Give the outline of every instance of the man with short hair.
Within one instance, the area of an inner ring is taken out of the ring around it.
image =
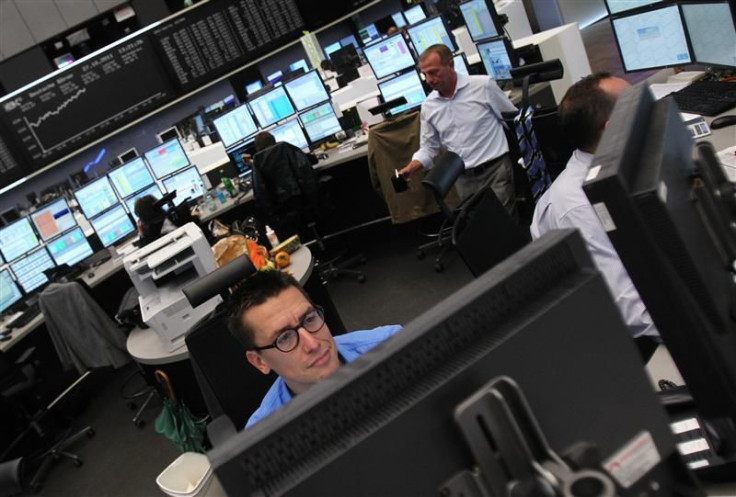
[[[428,84],[433,90],[421,105],[421,122],[420,149],[413,155],[412,159],[399,173],[403,175],[409,175],[420,168],[430,169],[434,158],[438,155],[441,146],[459,155],[465,161],[465,170],[455,185],[462,200],[480,190],[483,185],[490,182],[492,190],[510,213],[515,214],[515,195],[512,163],[508,154],[509,148],[502,122],[502,113],[518,111],[490,76],[460,74],[455,71],[452,54],[446,45],[437,44],[429,47],[420,56],[418,66]]]
[[[243,281],[231,298],[229,330],[246,349],[246,359],[263,374],[269,374],[273,369],[279,376],[265,396],[260,407],[248,418],[247,428],[280,407],[315,384],[333,374],[341,365],[352,361],[401,329],[398,325],[378,327],[372,330],[358,331],[333,337],[325,321],[322,309],[311,302],[307,294],[294,278],[287,274],[277,271],[257,272]]]
[[[530,230],[535,239],[553,229],[576,228],[580,231],[598,268],[602,273],[633,337],[659,336],[650,316],[582,188],[596,149],[619,95],[629,87],[628,83],[607,73],[597,73],[581,80],[569,88],[559,106],[561,126],[566,137],[576,148],[565,169],[537,202]],[[644,356],[654,352],[652,340],[644,338],[638,341]]]

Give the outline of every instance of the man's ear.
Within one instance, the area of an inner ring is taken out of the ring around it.
[[[249,350],[250,351],[246,351],[246,357],[249,363],[252,365],[262,373],[266,375],[270,373],[271,369],[266,363],[263,359],[258,352]]]

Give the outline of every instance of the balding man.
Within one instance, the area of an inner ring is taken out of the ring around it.
[[[489,76],[459,74],[454,70],[453,57],[448,47],[439,43],[426,49],[420,57],[418,66],[432,90],[421,106],[421,123],[420,148],[413,156],[411,162],[398,172],[403,175],[409,175],[420,168],[429,169],[441,146],[457,154],[464,160],[466,169],[455,184],[461,199],[468,198],[488,182],[496,195],[510,213],[515,214],[515,195],[512,163],[509,157],[509,147],[504,132],[501,114],[505,112],[517,112],[516,108]]]

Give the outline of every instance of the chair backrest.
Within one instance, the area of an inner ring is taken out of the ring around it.
[[[483,188],[464,204],[453,225],[452,240],[454,246],[474,276],[479,276],[514,253],[530,241],[528,231],[519,226],[511,217],[490,188]]]
[[[447,150],[422,180],[422,184],[432,193],[438,205],[447,219],[454,220],[454,212],[446,205],[445,198],[465,169],[465,165],[463,159],[455,153]]]

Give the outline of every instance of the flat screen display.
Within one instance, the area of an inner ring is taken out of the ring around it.
[[[92,255],[93,251],[84,234],[81,228],[78,227],[49,242],[46,246],[49,252],[57,265],[65,264],[72,266]]]
[[[682,20],[677,5],[672,5],[653,10],[614,18],[611,22],[625,71],[633,71],[658,68],[677,65],[690,64],[692,60],[688,47]]]
[[[650,5],[661,1],[663,0],[605,0],[606,5],[610,13],[614,14],[631,10]]]
[[[38,233],[44,241],[48,240],[77,225],[75,218],[65,199],[60,198],[36,210],[30,217]]]
[[[734,16],[727,1],[713,2],[680,4],[692,47],[694,61],[701,64],[715,65],[736,68],[736,28],[734,24]]]
[[[200,173],[196,166],[185,169],[174,175],[163,180],[164,187],[168,193],[175,191],[178,193],[174,199],[174,204],[179,205],[187,199],[195,200],[201,197],[204,193],[204,187]]]
[[[477,41],[488,38],[494,37],[499,35],[497,28],[486,0],[472,0],[460,4],[460,9],[469,33],[473,41]]]
[[[406,17],[408,24],[414,24],[426,18],[426,15],[421,5],[417,5],[404,11],[404,16]]]
[[[403,27],[407,25],[407,22],[402,12],[398,12],[391,15],[392,18],[396,27],[399,28]]]
[[[0,270],[0,313],[4,312],[13,305],[22,299],[23,296],[18,286],[13,279],[8,269]]]
[[[453,57],[454,68],[457,73],[461,73],[469,76],[469,71],[464,57],[461,53]]]
[[[297,119],[292,119],[270,130],[270,132],[274,137],[277,142],[287,142],[301,149],[307,149],[309,145],[304,133]]]
[[[295,110],[283,86],[269,91],[250,100],[248,103],[261,127],[265,128],[294,114]]]
[[[119,205],[96,218],[89,220],[103,246],[108,247],[137,230],[135,226],[122,205]]]
[[[109,172],[108,175],[113,186],[121,198],[125,198],[149,186],[154,183],[154,179],[149,170],[143,158],[139,157]]]
[[[477,44],[477,48],[487,74],[494,79],[503,81],[512,79],[511,72],[513,65],[509,54],[508,47],[504,39],[498,39]]]
[[[245,89],[247,94],[251,94],[256,92],[263,88],[263,83],[260,81],[255,81],[253,82],[245,85]]]
[[[55,268],[55,264],[45,247],[42,247],[37,250],[32,252],[10,264],[10,268],[15,276],[16,280],[27,294],[41,287],[50,281],[43,272],[47,269]]]
[[[327,58],[329,59],[332,53],[342,48],[340,43],[339,41],[331,44],[325,47],[324,48],[324,52]]]
[[[163,193],[157,184],[153,184],[148,188],[132,196],[125,200],[125,203],[128,211],[137,223],[138,219],[134,211],[135,202],[140,198],[147,195],[151,195],[158,199],[162,198]]]
[[[372,41],[380,39],[380,35],[375,25],[374,24],[370,24],[358,30],[358,35],[361,41],[364,45],[371,43]]]
[[[408,103],[393,108],[388,112],[393,115],[420,106],[426,97],[422,83],[417,72],[413,70],[385,81],[378,84],[378,88],[382,95],[385,102],[404,96]]]
[[[327,100],[329,100],[329,96],[321,79],[318,72],[314,70],[287,82],[284,86],[292,101],[297,111],[302,111],[312,106]]]
[[[178,139],[174,139],[161,144],[145,153],[145,158],[154,174],[158,180],[173,173],[189,165],[189,160]]]
[[[1,229],[0,230],[0,250],[3,256],[6,261],[11,261],[19,257],[37,247],[40,243],[31,225],[30,221],[26,218],[22,218]]]
[[[289,65],[289,70],[293,72],[299,70],[297,69],[301,69],[305,72],[309,71],[309,67],[307,63],[304,59],[301,59],[295,62],[294,62]]]
[[[388,76],[399,72],[415,65],[415,60],[402,34],[399,33],[364,48],[364,54],[368,61],[377,79],[381,79]]]
[[[93,217],[116,204],[118,200],[107,176],[95,180],[75,191],[74,194],[78,204],[83,213],[88,219]]]
[[[436,16],[411,26],[408,29],[409,36],[419,57],[429,46],[436,44],[445,44],[452,52],[456,49],[442,19],[440,16]]]
[[[283,71],[279,70],[266,76],[266,80],[267,80],[269,84],[275,84],[280,81],[283,77]]]
[[[247,105],[242,105],[212,121],[224,146],[227,148],[248,138],[256,133],[258,129],[250,112]]]
[[[342,129],[331,103],[326,101],[326,103],[308,111],[300,114],[299,117],[311,142],[314,143],[338,133]]]

